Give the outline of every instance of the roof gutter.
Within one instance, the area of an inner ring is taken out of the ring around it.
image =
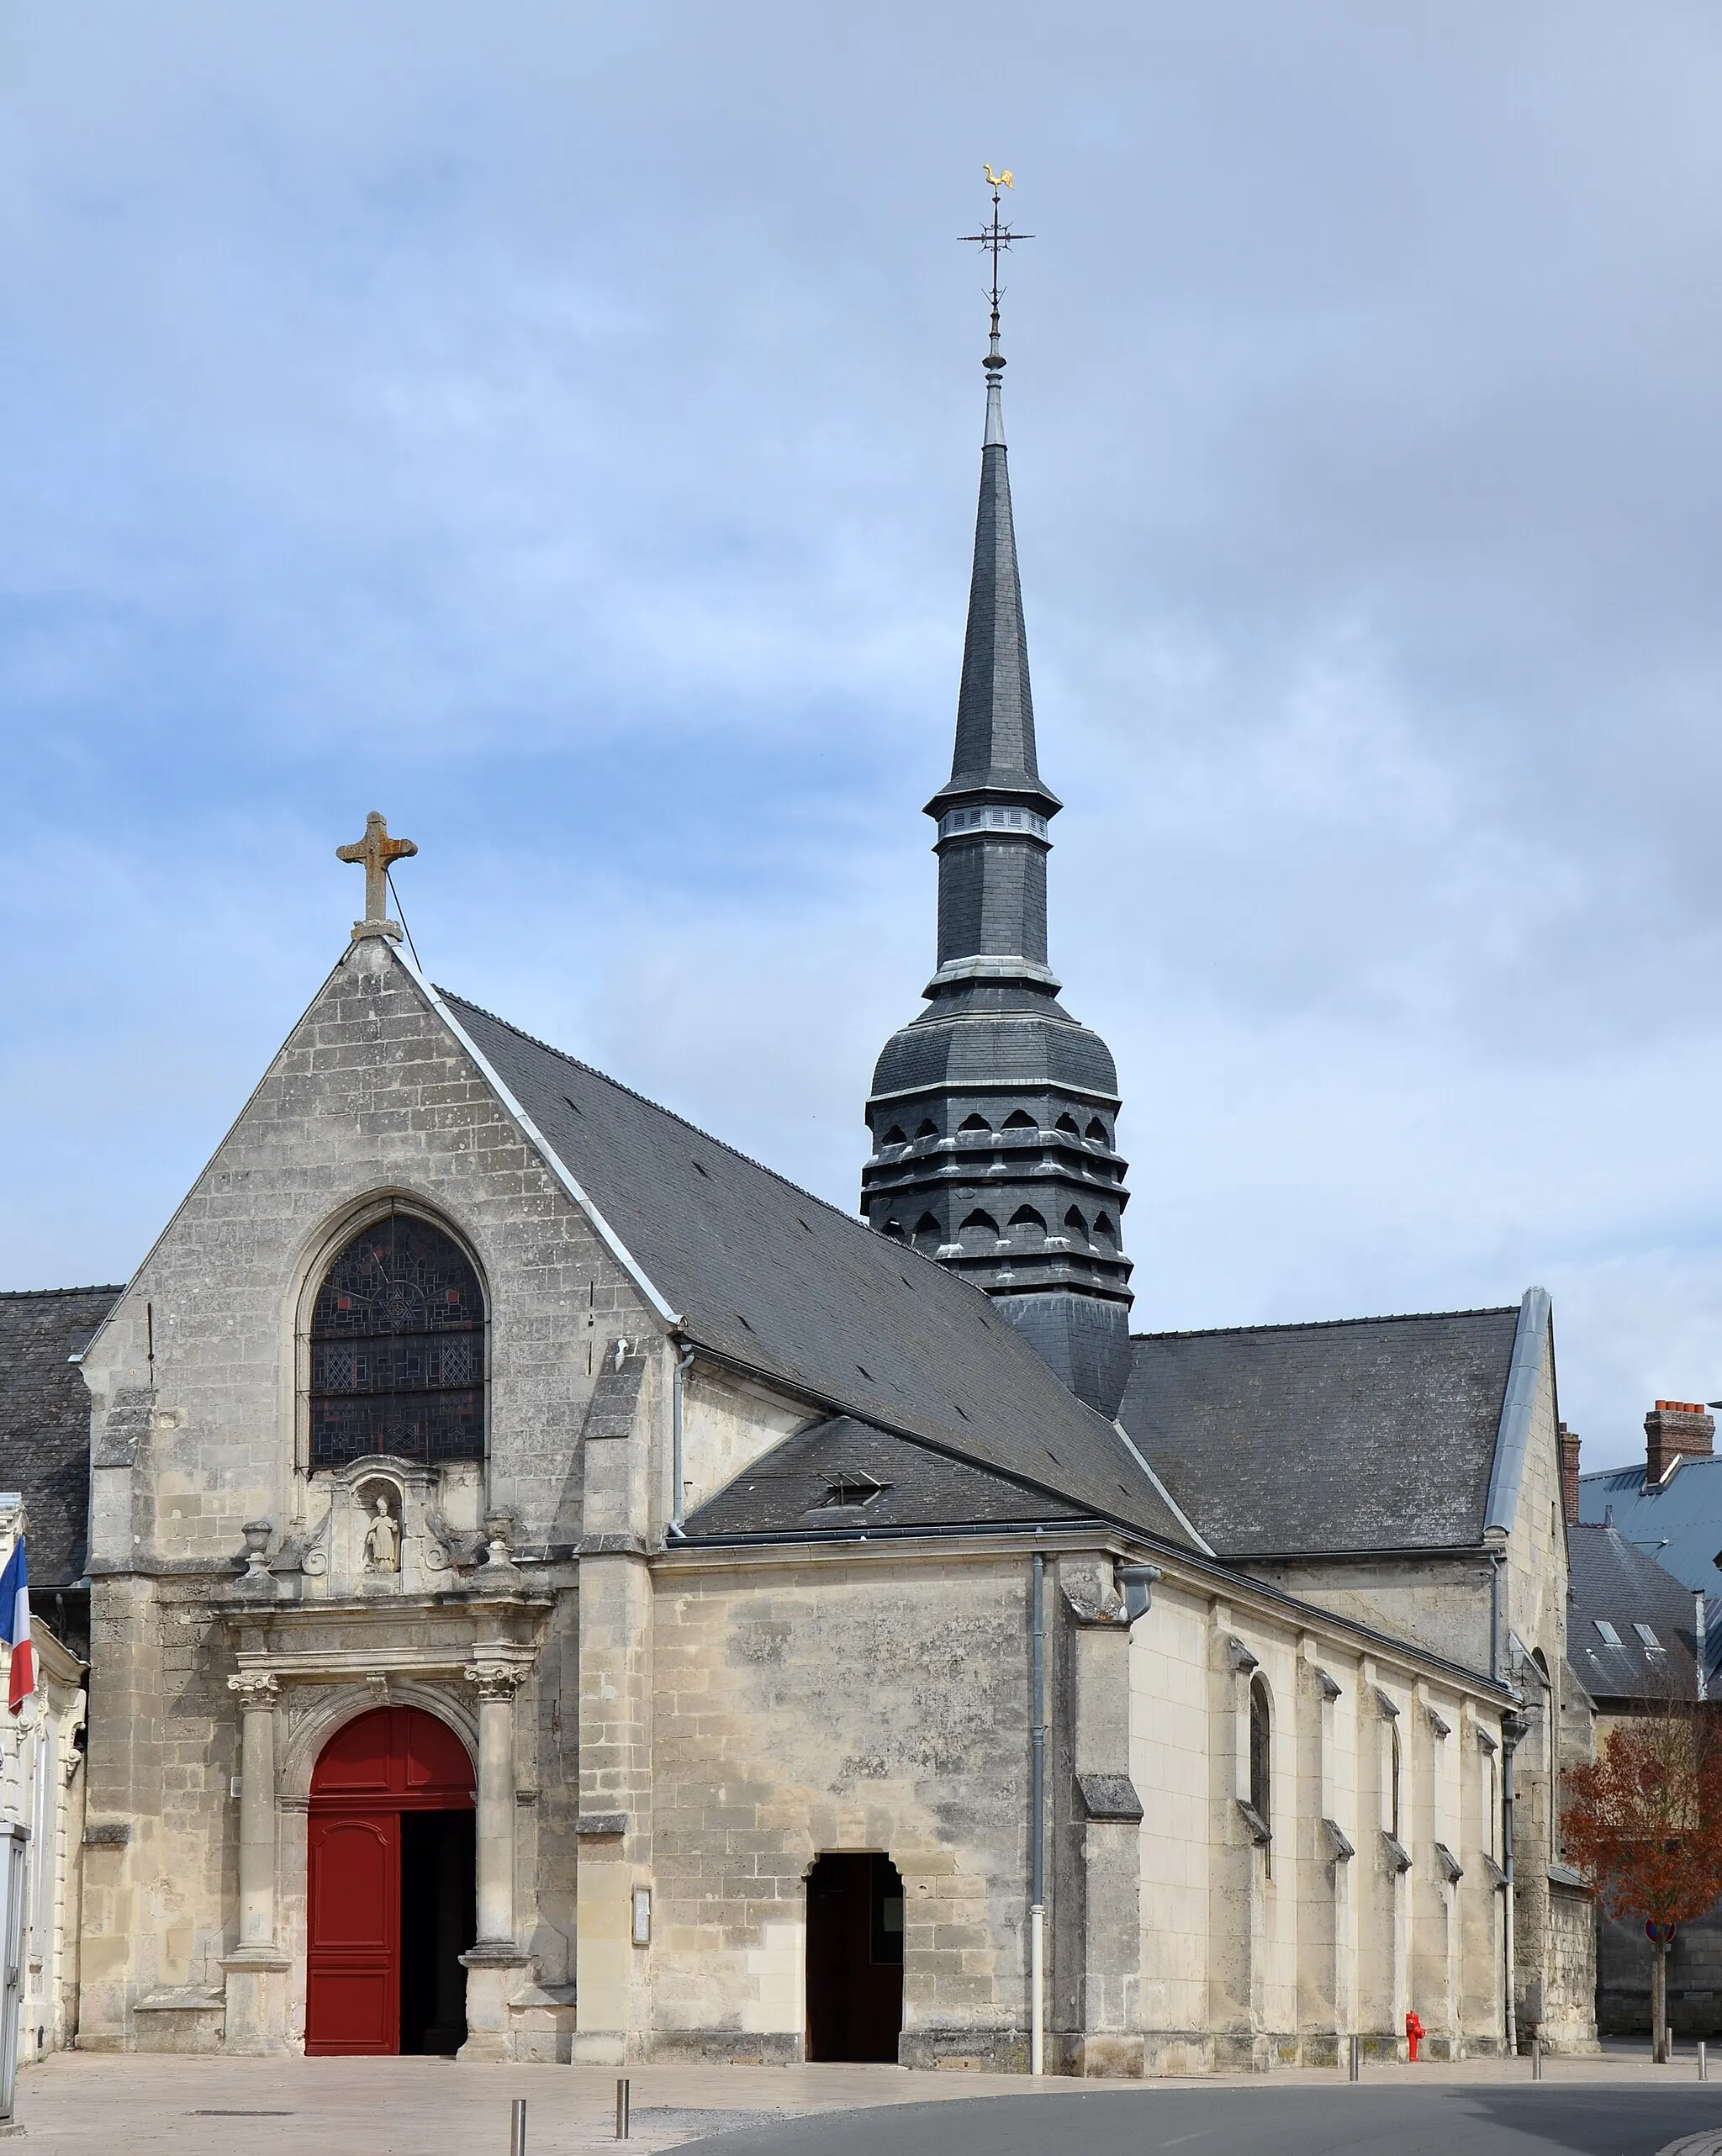
[[[1514,1524],[1529,1446],[1538,1386],[1547,1348],[1551,1311],[1550,1299],[1545,1289],[1532,1286],[1523,1297],[1498,1429],[1485,1516],[1485,1530],[1510,1533]]]

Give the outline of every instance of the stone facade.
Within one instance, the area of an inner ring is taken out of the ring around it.
[[[800,2058],[806,2041],[806,1873],[823,1851],[885,1852],[904,1879],[902,2059],[1022,2066],[1028,2060],[1032,1574],[1038,1556],[1045,1581],[1047,2059],[1067,2072],[1174,2072],[1334,2057],[1352,2032],[1391,2055],[1412,2006],[1451,2056],[1498,2051],[1503,2039],[1499,1895],[1492,1882],[1492,1770],[1508,1693],[1462,1661],[1194,1556],[1090,1527],[710,1548],[669,1536],[678,1392],[686,1491],[719,1489],[818,1412],[789,1387],[686,1353],[676,1334],[409,969],[372,936],[330,977],[92,1347],[93,1629],[101,1678],[90,1748],[79,2042],[94,2048],[273,2051],[304,2040],[307,1793],[330,1736],[377,1703],[420,1705],[458,1734],[476,1768],[478,1942],[466,1958],[470,2058]],[[387,1205],[434,1218],[469,1250],[486,1286],[491,1380],[487,1459],[433,1471],[388,1456],[314,1470],[305,1445],[305,1313],[331,1251]],[[1250,1699],[1258,1683],[1270,1704],[1267,1815],[1251,1814]],[[399,1571],[368,1568],[362,1533],[379,1490],[402,1535]],[[1158,1567],[1148,1607],[1126,1609],[1117,1567]]]

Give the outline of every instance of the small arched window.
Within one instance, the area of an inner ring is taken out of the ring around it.
[[[1006,1119],[1003,1127],[1006,1131],[1016,1131],[1027,1133],[1038,1133],[1038,1126],[1034,1117],[1020,1109],[1013,1112]]]
[[[1116,1235],[1113,1225],[1105,1211],[1096,1215],[1094,1225],[1094,1236],[1096,1240],[1116,1244]]]
[[[976,1237],[990,1236],[996,1239],[999,1237],[998,1225],[993,1217],[983,1211],[975,1211],[965,1218],[960,1224],[959,1234],[964,1236],[973,1235]]]
[[[881,1145],[900,1145],[908,1143],[907,1136],[901,1126],[894,1124],[888,1129],[880,1141]]]
[[[920,1217],[914,1231],[913,1240],[916,1248],[930,1254],[941,1244],[943,1239],[942,1231],[938,1219],[928,1212]]]
[[[1087,1139],[1104,1145],[1108,1143],[1108,1133],[1107,1125],[1096,1117],[1090,1121],[1085,1133]]]
[[[991,1127],[985,1118],[976,1112],[964,1119],[959,1127],[960,1131],[965,1133],[991,1133]]]
[[[1046,1223],[1043,1218],[1033,1207],[1024,1205],[1011,1216],[1010,1227],[1017,1233],[1020,1239],[1032,1242],[1044,1242],[1047,1232]]]
[[[1064,1113],[1058,1118],[1055,1127],[1058,1131],[1074,1138],[1080,1135],[1077,1124],[1070,1115]]]
[[[1259,1674],[1252,1678],[1249,1693],[1249,1803],[1265,1826],[1271,1829],[1271,1720],[1270,1704],[1265,1680]]]
[[[1087,1238],[1086,1224],[1080,1210],[1072,1206],[1066,1213],[1064,1224],[1068,1234],[1078,1239],[1085,1241]]]
[[[415,1215],[393,1212],[366,1227],[343,1248],[328,1270],[314,1303],[310,1327],[309,1449],[312,1468],[338,1466],[373,1453],[428,1462],[484,1456],[484,1308],[478,1279],[471,1262],[444,1230]]]
[[[935,1138],[938,1135],[937,1125],[930,1119],[923,1119],[917,1127],[915,1134],[916,1140]]]

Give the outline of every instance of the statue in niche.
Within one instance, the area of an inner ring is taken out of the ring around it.
[[[364,1556],[367,1571],[397,1572],[400,1570],[400,1530],[388,1508],[387,1499],[380,1496],[375,1499],[375,1517],[371,1520],[364,1541]]]

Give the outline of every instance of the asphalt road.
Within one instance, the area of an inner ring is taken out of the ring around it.
[[[722,2134],[689,2145],[719,2156],[1156,2156],[1175,2149],[1189,2156],[1526,2156],[1576,2151],[1576,2156],[1649,2156],[1677,2138],[1722,2126],[1722,2089],[1572,2086],[1402,2088],[1343,2084],[1327,2089],[1271,2085],[1256,2088],[1099,2092],[1075,2101],[1008,2097],[838,2112]]]

